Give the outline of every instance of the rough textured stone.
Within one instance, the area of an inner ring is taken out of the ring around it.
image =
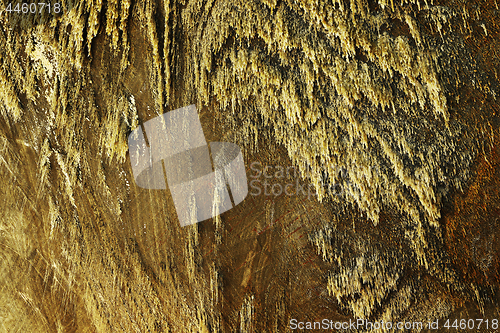
[[[359,318],[390,321],[477,318],[499,319],[500,127],[498,95],[500,62],[499,8],[497,2],[456,0],[408,1],[207,0],[119,1],[64,1],[62,13],[50,16],[0,13],[0,257],[0,327],[6,332],[113,332],[117,331],[198,332],[284,332],[291,318],[305,321]],[[269,179],[282,187],[297,180],[318,192],[318,198],[305,195],[250,195],[242,204],[216,218],[181,229],[169,191],[142,190],[133,183],[126,137],[136,126],[167,111],[196,103],[207,141],[235,142],[242,148],[249,180],[255,179],[251,165],[293,167],[302,175]],[[330,191],[334,183],[340,185],[341,193]]]

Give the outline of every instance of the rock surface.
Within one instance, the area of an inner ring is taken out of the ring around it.
[[[394,1],[218,0],[110,1],[65,1],[59,14],[0,13],[0,256],[0,327],[7,332],[288,332],[290,320],[307,321],[321,320],[420,321],[479,318],[499,319],[500,245],[500,108],[498,103],[500,60],[500,11],[496,1]],[[207,141],[236,142],[242,149],[251,193],[240,205],[218,217],[181,229],[170,192],[136,187],[128,156],[127,135],[141,124],[169,110],[196,103]],[[282,190],[291,183],[292,196]],[[295,174],[278,174],[281,167]]]

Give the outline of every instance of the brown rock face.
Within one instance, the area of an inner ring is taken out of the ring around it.
[[[440,332],[448,319],[488,319],[488,325],[474,321],[473,331],[496,331],[499,313],[500,253],[500,87],[498,79],[500,68],[500,9],[495,1],[365,1],[249,0],[81,1],[30,9],[3,1],[0,8],[0,263],[0,329],[9,332],[286,332],[299,322],[345,322],[361,320],[413,324],[409,331],[425,331],[438,319]],[[217,217],[181,228],[170,190],[147,190],[135,184],[128,148],[127,136],[140,125],[166,112],[196,103],[206,141],[234,142],[242,149],[250,194],[241,204]],[[402,331],[396,327],[362,325],[356,331]]]

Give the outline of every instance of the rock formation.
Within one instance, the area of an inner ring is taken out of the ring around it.
[[[6,11],[7,0],[0,7],[0,212],[0,315],[2,331],[10,332],[286,332],[292,317],[300,321],[365,319],[373,321],[439,321],[474,318],[499,319],[500,239],[500,108],[498,103],[500,60],[500,10],[496,1],[434,0],[339,0],[317,1],[295,0],[191,0],[133,1],[63,0],[61,13],[26,14]],[[250,181],[252,165],[292,167],[299,171],[298,177],[273,179],[282,186],[299,180],[318,195],[250,195],[240,205],[216,218],[181,229],[169,191],[140,189],[134,182],[127,147],[128,134],[146,121],[171,110],[195,103],[208,141],[234,142],[241,146]]]

